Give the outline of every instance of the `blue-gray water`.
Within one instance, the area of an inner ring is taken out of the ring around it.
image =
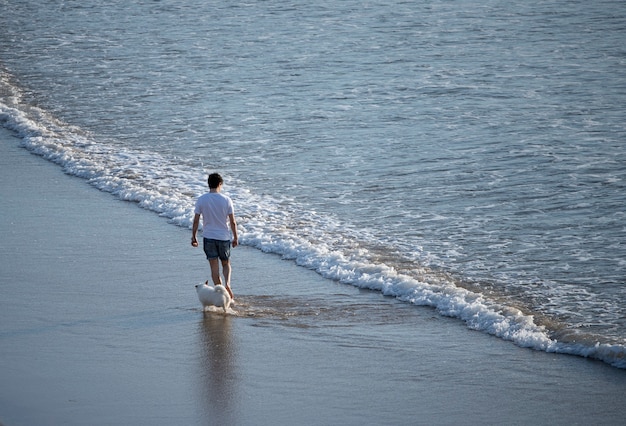
[[[103,189],[171,218],[174,225],[189,226],[194,198],[205,190],[206,172],[216,170],[226,176],[226,190],[235,201],[243,243],[282,255],[331,279],[378,290],[416,305],[429,305],[478,329],[535,349],[591,356],[621,367],[626,366],[626,146],[626,3],[619,1],[470,1],[390,2],[272,1],[240,3],[199,0],[134,2],[86,0],[79,2],[0,1],[0,122],[19,133],[25,146]]]

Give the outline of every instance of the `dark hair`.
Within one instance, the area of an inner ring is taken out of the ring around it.
[[[211,173],[208,178],[208,182],[209,188],[213,189],[218,187],[221,184],[223,184],[223,180],[220,174],[216,173]]]

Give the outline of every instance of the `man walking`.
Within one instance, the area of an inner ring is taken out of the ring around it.
[[[193,222],[191,243],[193,247],[198,247],[198,242],[196,238],[201,215],[203,222],[203,237],[204,251],[210,264],[212,280],[215,285],[222,284],[220,276],[219,261],[221,261],[226,288],[232,299],[234,297],[230,287],[231,269],[230,261],[231,239],[232,233],[232,247],[236,247],[238,243],[237,227],[232,200],[227,196],[220,193],[223,185],[223,178],[217,173],[211,173],[208,178],[208,184],[210,191],[199,197],[195,205],[195,214]]]

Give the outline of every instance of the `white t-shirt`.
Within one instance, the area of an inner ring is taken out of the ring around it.
[[[231,241],[231,235],[229,215],[234,214],[234,210],[232,201],[229,197],[217,192],[209,192],[199,197],[195,206],[195,214],[202,214],[203,229],[202,234],[203,238],[225,241]]]

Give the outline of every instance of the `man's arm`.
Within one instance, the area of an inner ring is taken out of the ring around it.
[[[197,238],[196,240],[197,233],[199,226],[200,214],[195,214],[193,222],[192,231],[192,236],[191,243],[193,247],[197,247],[198,245]]]
[[[238,242],[237,224],[236,222],[234,214],[230,213],[232,214],[229,214],[229,218],[231,231],[233,235],[232,246],[237,248]]]

